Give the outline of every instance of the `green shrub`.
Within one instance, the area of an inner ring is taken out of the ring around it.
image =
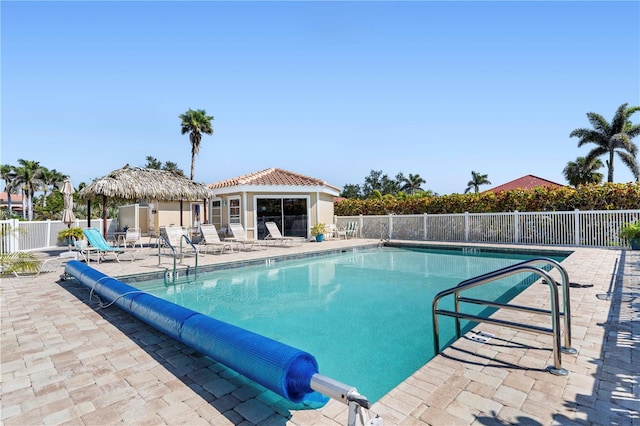
[[[352,198],[335,203],[335,214],[339,216],[402,214],[445,214],[469,212],[474,213],[490,213],[519,211],[524,212],[590,210],[627,210],[640,209],[640,183],[621,184],[607,183],[602,185],[594,184],[577,187],[564,187],[552,189],[540,187],[529,190],[520,190],[502,191],[498,193],[486,192],[475,194],[456,194],[428,197],[388,198],[360,200]]]

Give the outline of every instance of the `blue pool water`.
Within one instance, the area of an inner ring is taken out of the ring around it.
[[[313,354],[318,361],[320,373],[355,387],[373,403],[408,377],[434,356],[431,305],[435,294],[466,279],[535,257],[533,255],[482,253],[472,256],[464,255],[459,251],[380,248],[264,265],[218,271],[198,275],[198,281],[167,284],[162,281],[150,281],[135,284],[138,288],[169,301],[282,342]],[[508,300],[524,289],[529,280],[522,273],[464,293],[491,300]],[[453,339],[455,335],[453,319],[444,317],[440,321],[441,343]],[[485,308],[473,305],[464,307],[466,312],[479,312]],[[451,299],[441,301],[441,308],[452,307]]]

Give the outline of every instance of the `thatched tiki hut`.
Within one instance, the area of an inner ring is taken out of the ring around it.
[[[106,202],[107,198],[132,201],[136,202],[142,200],[154,206],[158,210],[160,205],[179,204],[179,221],[182,226],[183,201],[203,201],[203,205],[206,206],[206,200],[214,198],[214,192],[205,185],[194,182],[182,175],[168,171],[135,167],[131,167],[127,164],[123,168],[113,171],[107,175],[96,180],[78,192],[79,197],[88,202],[88,215],[90,216],[90,202],[101,197],[103,201],[103,230],[106,239],[107,225],[107,215]],[[206,209],[203,213],[203,224],[207,221]]]

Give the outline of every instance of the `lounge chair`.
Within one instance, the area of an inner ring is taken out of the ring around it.
[[[127,228],[124,238],[124,246],[126,249],[128,244],[135,248],[137,244],[142,250],[141,232],[139,228]]]
[[[264,238],[267,240],[271,240],[282,243],[286,245],[288,244],[292,244],[296,242],[301,245],[305,241],[304,237],[283,236],[280,231],[276,223],[274,222],[265,222],[265,225],[270,235]]]
[[[161,242],[161,247],[172,249],[172,255],[182,257],[185,255],[197,255],[200,251],[192,242],[188,237],[185,230],[181,226],[171,225],[160,228]],[[171,247],[166,246],[168,242]]]
[[[68,261],[77,258],[77,253],[72,251],[68,252],[64,252],[57,257],[48,258],[38,264],[34,270],[22,272],[14,269],[8,273],[12,273],[17,277],[36,277],[43,273],[55,272],[64,264]]]
[[[242,244],[243,248],[251,251],[255,245],[267,247],[267,243],[265,240],[251,239],[246,237],[246,233],[242,225],[238,223],[232,223],[228,225],[233,236],[230,238],[225,238],[225,241],[230,241]]]
[[[149,238],[148,242],[148,246],[153,247],[157,247],[159,240],[158,242],[159,237],[158,236],[159,232],[154,229],[150,229],[148,232],[148,238]],[[152,239],[154,243],[152,245]]]
[[[94,228],[86,228],[82,230],[90,246],[87,249],[87,256],[90,256],[91,250],[97,251],[99,258],[99,262],[104,261],[107,255],[113,255],[118,262],[120,262],[119,256],[124,253],[124,249],[117,248],[110,245],[104,238],[98,229]]]
[[[204,252],[207,253],[209,248],[212,248],[214,254],[217,248],[221,255],[226,250],[233,251],[233,246],[236,245],[235,243],[230,241],[226,242],[221,241],[218,234],[217,230],[213,224],[200,224],[200,230],[202,234],[202,238],[199,244],[204,246]]]

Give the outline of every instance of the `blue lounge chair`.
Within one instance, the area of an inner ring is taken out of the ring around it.
[[[105,259],[105,255],[109,254],[113,255],[118,262],[120,262],[119,255],[125,252],[124,250],[111,246],[104,238],[101,234],[100,231],[94,228],[86,228],[82,230],[85,236],[91,247],[92,246],[98,252],[99,256],[99,262]]]

